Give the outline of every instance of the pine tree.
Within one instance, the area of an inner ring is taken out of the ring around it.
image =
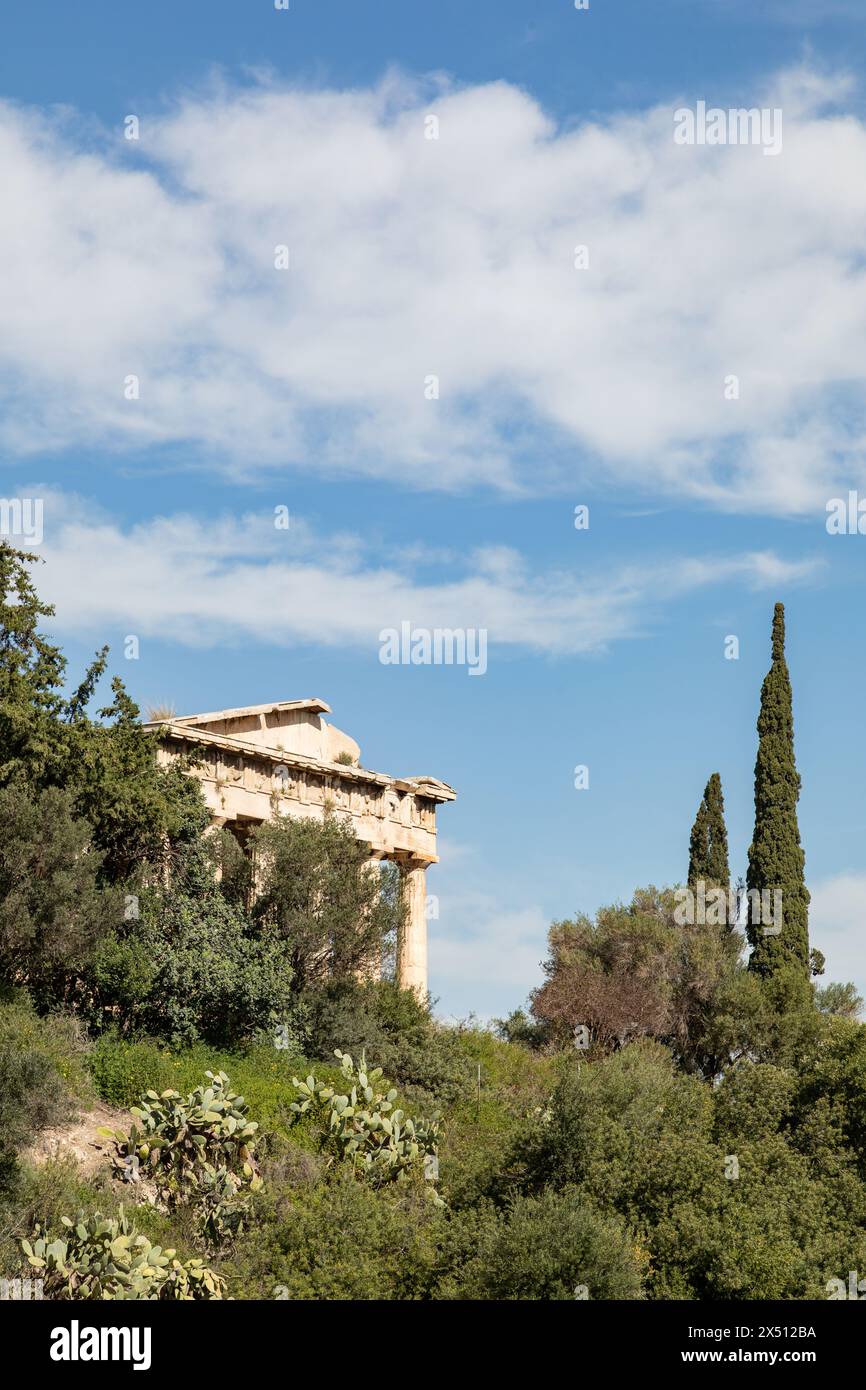
[[[724,817],[724,805],[720,775],[713,772],[706,786],[691,833],[688,883],[692,885],[702,882],[727,889],[730,884],[727,835]]]
[[[0,545],[0,786],[8,784],[21,771],[43,770],[51,755],[51,728],[63,714],[62,687],[66,661],[59,649],[39,632],[40,619],[53,617],[54,608],[39,601],[27,567],[42,558],[16,549],[4,541]]]
[[[32,792],[57,786],[74,795],[74,812],[90,822],[94,847],[102,854],[102,873],[114,882],[125,879],[143,865],[163,864],[170,845],[196,838],[208,822],[200,788],[178,768],[166,769],[159,767],[155,740],[139,723],[139,710],[117,677],[112,683],[113,702],[94,721],[86,712],[107,664],[108,647],[97,652],[77,689],[67,699],[64,686],[66,658],[39,628],[43,620],[54,616],[54,608],[40,600],[29,569],[40,557],[16,549],[0,541],[0,788],[26,783]]]
[[[762,686],[760,710],[757,725],[759,743],[755,771],[755,827],[749,851],[747,888],[750,892],[747,932],[752,949],[750,968],[765,978],[791,971],[808,979],[810,968],[808,936],[808,908],[810,896],[804,880],[804,853],[801,847],[796,808],[801,784],[795,765],[791,684],[784,651],[785,636],[784,605],[775,605],[772,634],[772,664]],[[781,912],[778,919],[764,920],[773,909],[773,893],[781,890]],[[763,912],[756,901],[755,892],[765,894]]]

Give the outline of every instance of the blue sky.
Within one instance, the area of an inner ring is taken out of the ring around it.
[[[743,872],[751,827],[755,724],[774,601],[786,601],[813,939],[828,954],[831,977],[866,981],[866,757],[862,729],[864,536],[828,536],[825,502],[858,487],[865,498],[863,380],[866,340],[866,139],[861,85],[866,29],[859,4],[615,3],[407,3],[232,3],[69,6],[7,6],[0,22],[0,146],[6,195],[0,214],[0,453],[3,495],[45,497],[44,584],[75,670],[106,640],[135,698],[188,711],[318,695],[375,769],[443,777],[460,795],[439,813],[442,862],[429,876],[441,910],[430,931],[431,986],[444,1015],[507,1013],[538,980],[548,922],[684,876],[690,825],[709,772],[722,773],[734,873]],[[756,148],[677,148],[671,112],[700,102],[782,109],[785,141],[777,159]],[[376,633],[399,622],[488,628],[489,671],[381,665]],[[140,659],[123,660],[126,634],[140,636]],[[574,530],[575,505],[590,506],[589,530]],[[289,246],[289,272],[274,270],[274,248]],[[277,505],[290,509],[290,531],[274,532]],[[572,786],[577,763],[590,767],[589,790]],[[739,660],[723,659],[727,635],[739,637]],[[424,398],[428,373],[440,377],[439,400]],[[139,140],[123,139],[126,116],[139,118]],[[574,268],[575,245],[589,246],[589,268]],[[124,399],[128,375],[139,377],[140,399]],[[739,399],[724,398],[728,375],[739,377]],[[429,114],[439,119],[439,139],[424,138]]]

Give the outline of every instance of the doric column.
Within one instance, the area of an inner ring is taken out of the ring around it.
[[[426,1000],[428,986],[427,969],[426,871],[429,861],[408,857],[400,861],[400,867],[405,915],[397,951],[397,979],[401,988],[412,989],[422,1002]]]
[[[382,961],[371,961],[356,973],[356,977],[361,984],[380,980],[382,975]],[[379,894],[381,878],[381,868],[385,855],[379,851],[371,851],[370,857],[366,871],[371,874],[376,882],[376,888],[377,900]]]
[[[214,836],[224,829],[227,823],[227,819],[222,816],[218,816],[212,813],[210,821],[203,834],[207,835]],[[215,876],[218,883],[222,880],[222,867],[220,862],[217,862],[215,869]]]

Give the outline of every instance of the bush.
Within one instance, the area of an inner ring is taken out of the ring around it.
[[[224,897],[215,878],[213,859],[207,844],[198,841],[175,856],[170,882],[140,894],[140,918],[125,923],[99,951],[86,977],[90,1022],[98,1028],[113,1020],[126,1034],[144,1033],[170,1041],[173,1046],[188,1046],[201,1039],[219,1047],[232,1046],[292,1022],[294,1005],[290,947],[276,932],[252,927],[241,911]]]
[[[42,1009],[61,1004],[68,995],[73,999],[76,976],[89,960],[96,945],[119,915],[119,896],[99,886],[100,855],[92,847],[88,823],[75,816],[72,795],[54,787],[38,792],[17,785],[0,788],[0,982],[10,986],[23,981]]]
[[[795,1078],[783,1068],[744,1062],[718,1088],[676,1071],[671,1055],[658,1045],[642,1043],[591,1065],[569,1065],[531,1139],[502,1164],[518,1190],[539,1196],[546,1187],[576,1191],[596,1209],[623,1221],[652,1255],[644,1286],[650,1298],[734,1299],[748,1297],[783,1299],[820,1297],[828,1280],[866,1260],[866,1189],[857,1178],[854,1155],[841,1142],[840,1118],[819,1095],[801,1113]]]
[[[121,936],[113,930],[99,942],[84,973],[85,993],[79,1007],[91,1030],[98,1033],[133,1027],[139,1017],[142,1003],[151,996],[158,967],[151,951],[143,940]]]
[[[737,932],[708,923],[684,926],[678,923],[675,891],[650,888],[636,891],[630,905],[618,904],[600,909],[594,921],[583,914],[572,921],[554,922],[549,933],[549,959],[544,963],[545,983],[531,994],[532,1013],[546,1035],[563,1046],[570,1046],[575,1028],[586,1027],[597,1049],[608,1052],[640,1038],[655,1038],[668,1045],[685,1068],[713,1078],[726,1064],[739,1041],[736,1028],[730,1037],[711,1025],[722,998],[728,996],[743,968],[738,962],[743,939]]]
[[[233,1248],[229,1277],[231,1293],[240,1298],[347,1301],[412,1300],[429,1298],[437,1277],[445,1215],[427,1199],[423,1180],[390,1185],[377,1190],[357,1181],[342,1168],[335,1171],[331,1181],[301,1188],[268,1184],[255,1198],[255,1224]]]
[[[715,1131],[726,1146],[741,1138],[747,1140],[778,1133],[792,1110],[795,1087],[795,1077],[793,1072],[767,1064],[753,1063],[741,1063],[727,1074],[715,1093]]]
[[[154,1041],[120,1039],[115,1035],[107,1032],[95,1042],[87,1060],[88,1066],[97,1092],[109,1105],[122,1109],[129,1108],[147,1090],[161,1090],[166,1088],[175,1077],[171,1057]]]
[[[107,1035],[97,1040],[88,1059],[97,1091],[108,1103],[127,1110],[148,1090],[174,1089],[183,1093],[193,1090],[206,1070],[222,1070],[228,1073],[245,1096],[263,1131],[297,1135],[296,1118],[289,1108],[298,1095],[292,1084],[292,1073],[300,1068],[305,1076],[311,1064],[297,1051],[276,1048],[272,1041],[235,1050],[215,1050],[202,1043],[186,1049],[172,1050],[153,1040],[130,1040]],[[339,1068],[334,1061],[330,1067],[317,1066],[322,1077],[337,1079]]]
[[[559,1057],[501,1041],[490,1031],[465,1027],[455,1031],[455,1041],[470,1079],[459,1100],[446,1109],[439,1150],[442,1192],[451,1207],[466,1208],[488,1195],[502,1201],[513,1188],[521,1166],[512,1160],[516,1149],[538,1128],[539,1115],[547,1110],[561,1064]]]
[[[821,1102],[831,1107],[837,1117],[842,1139],[856,1158],[861,1178],[866,1182],[866,1026],[841,1018],[830,1018],[818,1041],[806,1053],[797,1070],[797,1088],[795,1110],[801,1125]]]
[[[321,823],[308,818],[278,816],[260,826],[253,835],[261,884],[252,913],[256,921],[276,935],[289,950],[295,990],[302,994],[333,979],[347,981],[379,968],[387,951],[393,951],[404,912],[396,866],[386,864],[378,875],[371,870],[369,846],[355,839],[351,829],[331,814]]]
[[[445,1105],[457,1099],[471,1083],[471,1068],[462,1052],[457,1030],[440,1025],[412,991],[400,989],[393,981],[382,980],[363,984],[355,981],[335,982],[307,997],[308,1013],[306,1051],[310,1055],[330,1060],[338,1046],[356,1056],[363,1052],[376,1057],[384,1072],[419,1104],[432,1101]]]
[[[95,1214],[61,1218],[65,1233],[51,1241],[37,1226],[32,1238],[20,1241],[29,1266],[43,1279],[45,1298],[78,1300],[217,1300],[223,1297],[225,1281],[199,1259],[179,1260],[174,1249],[162,1249],[136,1230],[120,1207],[117,1219]]]
[[[252,935],[244,923],[190,918],[175,937],[160,935],[147,938],[158,966],[150,992],[139,1010],[140,1025],[145,1031],[170,1041],[175,1046],[187,1046],[199,1039],[220,1047],[231,1046],[265,1032],[271,1033],[292,1019],[291,971],[285,946],[269,934]]]
[[[863,1009],[864,1002],[853,983],[833,983],[816,990],[815,1000],[816,1006],[823,1013],[851,1019],[858,1019]]]
[[[16,1053],[4,1048],[0,1053],[0,1122],[5,1143],[19,1144],[31,1138],[40,1130],[69,1118],[71,1114],[71,1099],[67,1088],[57,1071],[46,1057],[35,1051]]]
[[[600,1214],[579,1193],[569,1190],[559,1193],[548,1191],[538,1197],[516,1198],[504,1216],[491,1209],[472,1231],[473,1252],[460,1271],[440,1286],[438,1297],[483,1300],[573,1300],[577,1298],[634,1300],[642,1297],[641,1282],[650,1257],[617,1218]]]
[[[494,1020],[494,1026],[498,1037],[506,1042],[524,1045],[533,1048],[541,1048],[549,1041],[549,1030],[546,1025],[533,1021],[523,1009],[516,1009],[504,1019]]]
[[[83,1063],[86,1045],[76,1020],[61,1014],[40,1018],[25,997],[21,996],[0,1006],[0,1193],[12,1193],[19,1175],[14,1151],[32,1140],[40,1130],[70,1119],[78,1102],[89,1094],[90,1089]]]

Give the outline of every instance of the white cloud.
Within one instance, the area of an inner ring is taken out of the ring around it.
[[[811,898],[809,921],[811,944],[823,952],[827,961],[826,975],[819,978],[819,983],[854,981],[862,995],[866,998],[866,874],[853,872],[835,875],[810,886]]]
[[[165,446],[177,458],[244,473],[289,463],[324,474],[351,472],[417,486],[453,489],[479,483],[520,491],[597,481],[697,499],[725,508],[792,513],[818,510],[839,487],[866,482],[861,394],[866,348],[865,125],[837,107],[854,99],[845,80],[802,69],[753,97],[751,104],[783,104],[785,149],[777,159],[753,149],[674,146],[672,109],[713,93],[684,93],[662,107],[559,131],[528,94],[502,82],[462,90],[390,77],[374,90],[338,92],[216,86],[161,116],[141,111],[141,141],[125,142],[119,130],[101,146],[66,119],[0,106],[0,159],[5,170],[0,235],[5,294],[0,299],[0,444],[13,453],[66,445]],[[124,401],[123,379],[140,376],[141,400]],[[740,376],[740,400],[723,400],[724,377]],[[590,246],[590,269],[573,269],[575,244]],[[272,268],[278,244],[290,246],[291,270]],[[423,398],[428,374],[440,376],[440,400]],[[424,139],[424,117],[438,115],[440,139]]]
[[[440,930],[441,922],[430,938],[430,987],[434,997],[441,995],[448,1000],[451,1015],[457,1018],[466,1017],[473,1011],[483,1021],[506,1016],[513,1010],[524,1006],[528,993],[542,982],[541,963],[546,953],[546,935],[549,924],[538,906],[529,906],[523,909],[503,908],[488,897],[477,901],[464,899],[455,903],[455,917]]]
[[[531,989],[542,982],[541,963],[547,953],[546,944],[549,922],[540,907],[532,904],[523,907],[505,906],[488,893],[459,891],[440,895],[440,918],[431,924],[429,941],[430,992],[447,1000],[450,1015],[460,1019],[473,1012],[485,1021],[523,1006]],[[436,892],[435,878],[431,875],[430,888]]]
[[[764,588],[806,581],[819,572],[818,561],[781,559],[770,552],[689,559],[580,574],[532,568],[520,554],[506,547],[487,547],[458,559],[445,555],[433,580],[416,578],[411,546],[388,565],[381,564],[360,536],[318,536],[298,517],[288,530],[276,530],[270,511],[205,520],[183,514],[155,517],[124,529],[98,507],[72,496],[29,486],[25,494],[44,497],[45,567],[39,571],[40,592],[57,607],[57,621],[64,631],[100,636],[113,627],[192,645],[213,645],[240,638],[281,646],[310,642],[378,651],[378,632],[406,621],[420,627],[487,628],[490,643],[550,654],[578,654],[602,650],[611,642],[639,634],[655,617],[653,606],[717,584]],[[430,560],[422,549],[419,563]]]

